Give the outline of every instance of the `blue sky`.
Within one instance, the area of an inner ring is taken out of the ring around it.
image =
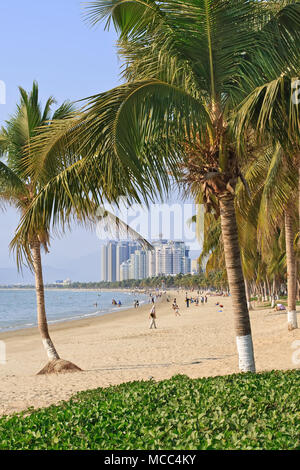
[[[52,0],[48,2],[37,0],[11,0],[0,4],[0,16],[1,20],[0,37],[1,50],[0,77],[6,84],[6,105],[0,105],[0,126],[13,113],[18,99],[18,85],[30,90],[33,80],[38,80],[42,100],[53,94],[59,103],[67,99],[76,100],[111,88],[119,84],[119,64],[114,46],[116,39],[114,31],[104,32],[103,25],[92,29],[84,23],[82,16],[82,4],[76,0]],[[47,256],[46,263],[52,265],[62,265],[64,259],[83,256],[99,249],[99,242],[95,232],[88,232],[83,229],[76,228],[61,240],[53,240],[51,254]],[[18,216],[12,208],[1,214],[0,243],[0,267],[14,267],[14,261],[8,252],[8,245],[17,224]]]
[[[38,0],[11,0],[0,3],[0,16],[1,20],[0,37],[1,50],[0,71],[0,79],[6,83],[6,105],[0,105],[0,127],[14,111],[18,96],[18,85],[30,90],[33,80],[38,80],[41,99],[45,100],[52,94],[59,104],[66,99],[77,100],[111,88],[120,83],[119,78],[120,62],[117,57],[115,46],[116,36],[114,31],[104,31],[104,24],[92,29],[83,21],[83,3],[76,0],[53,0],[49,2]],[[99,242],[95,231],[87,231],[82,228],[75,227],[72,231],[59,240],[54,238],[51,245],[51,252],[46,258],[45,263],[50,266],[65,267],[71,259],[84,257],[99,252]],[[14,258],[8,254],[8,246],[18,222],[18,216],[13,209],[1,212],[0,241],[0,268],[15,267]],[[98,261],[95,256],[94,273],[97,269]]]

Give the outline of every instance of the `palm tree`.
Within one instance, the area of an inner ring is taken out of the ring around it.
[[[65,178],[76,178],[78,168],[84,171],[85,179],[92,191],[96,180],[117,178],[125,193],[129,187],[132,196],[148,200],[170,186],[170,173],[178,182],[183,176],[191,189],[196,186],[196,194],[202,188],[204,204],[220,215],[227,274],[232,298],[240,371],[254,371],[255,367],[250,323],[241,261],[235,212],[235,187],[241,175],[241,160],[250,149],[239,155],[236,140],[230,126],[232,111],[251,92],[265,83],[266,71],[277,77],[286,70],[294,74],[294,59],[298,52],[300,9],[298,2],[286,1],[261,2],[257,0],[172,0],[166,1],[144,0],[96,0],[88,6],[89,19],[94,25],[106,18],[108,27],[112,21],[119,34],[118,50],[126,62],[122,72],[126,83],[112,90],[89,98],[85,110],[68,122],[54,124],[37,138],[33,147],[40,162],[47,162],[52,151],[71,152],[84,155],[83,162],[67,172]],[[41,198],[37,198],[23,221],[29,230],[41,208]],[[40,171],[32,164],[31,171]],[[90,165],[92,173],[85,169]]]
[[[51,107],[55,102],[52,96],[48,99],[43,110],[39,101],[38,84],[34,82],[31,92],[27,93],[23,88],[19,88],[21,98],[16,112],[1,130],[0,137],[0,156],[6,158],[6,163],[0,161],[0,200],[5,203],[10,204],[16,207],[22,218],[35,196],[51,177],[62,169],[62,164],[49,167],[40,181],[34,181],[26,176],[26,169],[27,161],[26,147],[30,145],[31,140],[38,132],[38,128],[51,120],[67,118],[74,109],[68,101],[64,103],[51,115]],[[45,306],[44,287],[41,257],[41,247],[47,252],[49,244],[49,233],[46,227],[39,224],[29,240],[32,258],[32,265],[35,276],[37,307],[38,326],[42,337],[42,341],[50,361],[61,359],[49,335]]]
[[[241,137],[250,126],[254,130],[258,138],[271,140],[281,153],[281,159],[277,159],[277,168],[280,162],[286,167],[293,167],[293,179],[295,183],[292,190],[284,191],[284,186],[277,185],[276,178],[272,180],[271,190],[279,186],[280,192],[275,202],[281,201],[281,210],[285,206],[285,225],[288,291],[288,329],[292,330],[298,327],[296,309],[297,283],[297,257],[300,253],[300,137],[299,100],[295,100],[295,84],[299,83],[300,63],[298,54],[291,52],[294,64],[292,75],[289,68],[284,68],[276,78],[268,73],[266,83],[252,91],[249,95],[240,105],[236,118],[236,136]],[[297,230],[291,206],[291,199],[298,208],[298,230]],[[294,242],[298,235],[298,249],[295,249]],[[294,197],[298,192],[298,202]],[[287,186],[287,180],[284,185]]]
[[[51,115],[51,107],[55,102],[51,96],[48,100],[43,110],[39,101],[38,84],[34,82],[31,92],[27,93],[23,88],[19,88],[21,97],[16,113],[0,131],[0,156],[6,158],[6,163],[0,160],[0,202],[12,205],[19,211],[22,220],[32,203],[39,196],[47,195],[47,200],[41,199],[43,206],[37,216],[33,225],[29,231],[24,229],[19,233],[17,256],[18,268],[22,265],[25,256],[35,275],[38,327],[42,337],[43,344],[50,362],[41,372],[72,370],[80,370],[76,365],[61,359],[50,337],[46,314],[41,252],[42,247],[48,253],[50,234],[50,226],[44,214],[53,213],[53,206],[49,205],[49,199],[54,200],[61,212],[59,218],[63,226],[68,225],[72,217],[86,224],[92,221],[103,219],[106,225],[116,232],[123,232],[136,239],[143,245],[147,244],[143,238],[119,219],[104,209],[96,211],[96,206],[84,188],[84,181],[80,179],[82,175],[78,175],[79,182],[71,187],[64,184],[60,178],[61,173],[69,166],[70,160],[66,154],[63,159],[59,154],[53,153],[44,166],[40,168],[39,178],[31,178],[28,169],[34,160],[36,165],[40,165],[39,159],[35,159],[34,152],[31,147],[32,140],[41,132],[42,126],[49,127],[50,123],[65,119],[73,113],[73,105],[66,101]],[[64,202],[67,197],[77,201],[78,212],[66,208]],[[59,191],[52,192],[48,185],[53,179],[58,182]],[[14,240],[10,246],[14,248]]]
[[[270,147],[262,153],[250,166],[246,174],[246,178],[252,193],[251,201],[246,198],[244,188],[239,189],[239,206],[244,219],[251,222],[256,227],[261,248],[257,247],[267,260],[268,266],[272,266],[272,257],[269,251],[274,255],[277,251],[275,241],[281,230],[285,232],[287,281],[288,287],[288,329],[292,330],[298,327],[296,309],[297,272],[296,253],[294,246],[296,234],[296,225],[298,174],[294,161],[285,155],[281,146],[278,144],[274,147]],[[249,241],[249,231],[247,225],[247,238]],[[279,267],[281,261],[277,259],[276,263]]]

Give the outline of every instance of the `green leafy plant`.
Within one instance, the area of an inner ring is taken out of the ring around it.
[[[194,379],[181,375],[160,382],[146,381],[128,383],[103,389],[98,389],[79,393],[70,400],[59,405],[35,411],[31,410],[0,419],[0,449],[106,449],[113,450],[206,449],[300,449],[300,399],[299,395],[300,371],[276,371],[260,374],[238,374],[221,377]]]

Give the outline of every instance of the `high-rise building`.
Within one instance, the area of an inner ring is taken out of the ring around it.
[[[118,281],[122,280],[120,278],[120,268],[123,262],[127,261],[129,258],[130,253],[129,252],[129,243],[127,242],[118,242],[116,248],[116,280]]]
[[[129,260],[125,261],[120,265],[120,273],[119,278],[120,276],[120,281],[125,281],[129,279],[129,275],[130,265]]]
[[[173,247],[170,245],[163,245],[161,251],[161,273],[164,275],[168,275],[173,274]]]
[[[112,241],[110,241],[107,247],[107,254],[108,274],[108,282],[112,282],[116,281],[116,242]]]
[[[107,282],[108,280],[108,267],[107,250],[107,246],[105,245],[104,244],[101,248],[101,255],[102,273],[101,280]]]
[[[191,260],[191,273],[194,274],[198,274],[199,272],[199,266],[198,259],[195,259]]]
[[[156,275],[156,250],[150,250],[146,252],[146,277],[155,277]]]
[[[153,250],[143,250],[138,243],[129,241],[110,241],[106,246],[102,247],[102,280],[107,281],[120,281],[130,279],[142,279],[162,275],[176,275],[180,273],[186,274],[191,272],[191,261],[189,257],[189,249],[183,241],[170,241],[161,239],[152,243]]]
[[[181,273],[182,271],[182,250],[179,248],[174,248],[173,253],[173,274],[176,275]]]
[[[111,240],[105,245],[101,247],[102,271],[102,281],[112,282],[121,280],[120,275],[120,267],[124,261],[127,261],[132,253],[133,253],[138,249],[140,245],[133,241],[115,241]]]

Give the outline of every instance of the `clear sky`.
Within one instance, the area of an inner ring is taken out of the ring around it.
[[[45,100],[52,94],[59,104],[66,99],[77,100],[111,88],[118,85],[120,65],[115,48],[116,36],[113,29],[108,32],[104,30],[104,24],[93,29],[85,23],[83,17],[83,3],[77,0],[53,0],[49,1],[33,0],[2,0],[0,4],[0,16],[1,20],[0,35],[1,52],[0,65],[0,79],[6,83],[6,105],[0,105],[0,127],[14,111],[19,96],[18,89],[20,85],[27,90],[31,88],[33,80],[38,80],[41,99]],[[83,257],[99,251],[99,242],[95,231],[88,232],[81,228],[76,227],[60,240],[54,239],[51,245],[51,252],[46,258],[45,263],[50,266],[66,266],[68,260]],[[0,234],[0,268],[15,267],[13,257],[9,255],[8,247],[19,217],[13,209],[0,214],[1,219]],[[98,263],[96,257],[94,262]]]
[[[0,105],[0,126],[13,113],[18,99],[18,85],[30,90],[33,80],[38,80],[42,101],[52,94],[60,103],[66,99],[76,100],[111,88],[119,84],[119,65],[114,45],[116,38],[113,30],[104,32],[103,26],[92,29],[82,20],[83,4],[76,0],[51,0],[50,2],[38,0],[12,0],[0,2],[0,16],[1,20],[0,37],[1,50],[0,77],[6,84],[6,105]],[[61,264],[62,258],[71,258],[97,251],[99,243],[95,233],[77,228],[61,240],[53,241],[51,253],[47,258],[47,264]],[[12,208],[4,213],[0,213],[1,220],[0,237],[0,267],[14,267],[13,259],[8,253],[8,245],[19,218]]]

